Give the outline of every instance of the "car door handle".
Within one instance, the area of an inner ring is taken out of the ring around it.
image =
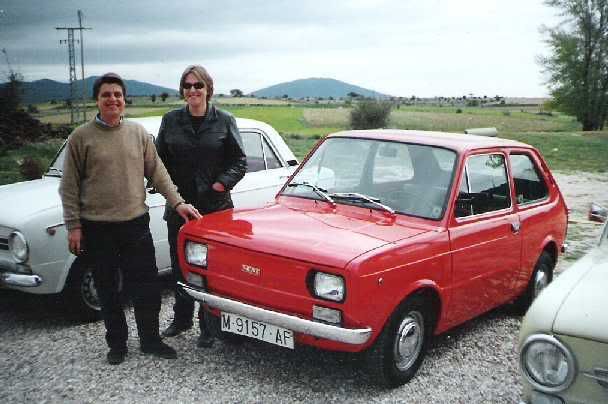
[[[520,223],[518,222],[514,223],[511,223],[511,226],[512,232],[516,234],[519,233],[520,229]]]

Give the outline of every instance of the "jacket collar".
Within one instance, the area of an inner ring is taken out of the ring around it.
[[[179,110],[179,122],[183,129],[189,132],[194,133],[194,131],[192,127],[192,123],[190,118],[190,114],[188,110],[188,106],[187,105]],[[218,119],[218,114],[217,110],[213,104],[209,103],[208,105],[207,112],[201,128],[205,127],[210,123]]]

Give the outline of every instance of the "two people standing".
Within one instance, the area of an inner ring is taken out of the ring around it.
[[[143,178],[148,179],[166,199],[178,216],[185,220],[201,218],[199,212],[184,200],[177,191],[156,151],[153,139],[141,125],[123,120],[125,106],[126,86],[121,77],[114,73],[107,73],[95,80],[93,93],[99,112],[93,120],[75,129],[68,138],[63,174],[59,190],[63,206],[64,219],[68,232],[69,250],[76,255],[84,255],[81,259],[91,266],[94,280],[101,304],[101,313],[106,329],[106,340],[110,349],[106,361],[115,365],[123,362],[127,354],[128,329],[119,292],[120,274],[126,294],[132,297],[141,351],[165,358],[176,358],[176,351],[161,340],[159,333],[159,316],[161,301],[153,242],[149,228],[149,217]]]
[[[180,91],[186,102],[186,107],[168,113],[164,116],[156,143],[141,125],[123,120],[125,106],[126,86],[121,77],[114,73],[105,73],[94,82],[93,93],[99,112],[93,120],[75,129],[68,139],[63,174],[59,191],[62,201],[70,251],[91,267],[100,302],[108,347],[107,362],[114,365],[122,363],[127,355],[128,328],[121,301],[120,283],[133,303],[141,351],[164,358],[176,358],[176,351],[161,340],[159,332],[159,315],[161,302],[153,242],[149,227],[149,220],[144,177],[166,198],[165,219],[168,227],[172,268],[176,280],[182,279],[177,256],[177,232],[187,220],[198,219],[204,214],[233,207],[230,191],[246,172],[246,159],[241,138],[233,116],[214,107],[209,101],[213,93],[213,81],[203,66],[193,65],[184,70],[180,82]],[[194,302],[175,289],[174,320],[162,335],[170,337],[192,327]],[[204,322],[204,308],[199,309],[200,336],[196,345],[208,348],[214,340]]]
[[[242,141],[234,116],[217,108],[210,103],[214,88],[212,79],[204,67],[192,64],[185,69],[180,79],[180,94],[186,102],[185,107],[169,112],[163,116],[156,143],[159,156],[180,193],[187,203],[193,205],[202,215],[233,207],[230,191],[245,174],[247,165]],[[162,335],[169,338],[193,327],[194,301],[175,285],[174,319]],[[175,281],[183,281],[177,255],[177,237],[179,229],[185,222],[185,217],[177,212],[172,203],[168,199],[164,217],[167,223],[172,269]],[[196,345],[200,347],[210,347],[213,343],[213,336],[206,325],[204,307],[200,307],[198,312],[200,335]]]

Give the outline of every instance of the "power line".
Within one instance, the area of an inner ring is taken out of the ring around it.
[[[68,44],[69,74],[70,96],[69,100],[71,105],[70,106],[71,124],[77,123],[80,112],[79,103],[76,102],[75,90],[75,83],[77,80],[75,46],[74,32],[79,30],[80,36],[80,41],[76,40],[80,45],[81,54],[82,92],[82,104],[83,120],[86,121],[86,92],[84,86],[84,66],[83,35],[83,30],[91,30],[92,28],[82,26],[82,14],[81,10],[78,10],[79,27],[56,27],[57,30],[66,30],[68,36],[67,40],[60,40],[60,44]]]

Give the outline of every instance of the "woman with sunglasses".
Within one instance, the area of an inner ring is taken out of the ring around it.
[[[246,170],[246,158],[241,138],[234,118],[230,113],[220,110],[209,102],[213,93],[213,80],[204,67],[195,64],[185,69],[180,80],[180,94],[187,104],[182,108],[168,112],[163,116],[156,142],[158,153],[183,198],[198,209],[201,215],[233,207],[230,191],[244,175]],[[162,335],[166,337],[171,337],[191,328],[193,324],[194,301],[175,285],[174,319]],[[167,223],[172,270],[175,281],[183,281],[177,255],[177,237],[179,229],[185,223],[172,206],[166,205],[164,217]],[[202,306],[199,312],[200,335],[197,342],[197,347],[210,347],[213,343],[213,337],[205,323],[205,312]]]

